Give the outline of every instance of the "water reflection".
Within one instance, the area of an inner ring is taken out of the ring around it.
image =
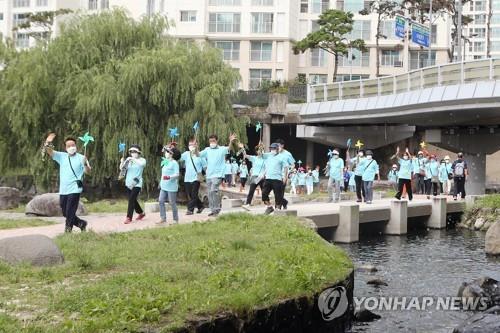
[[[362,235],[359,243],[338,245],[347,251],[357,266],[365,264],[374,264],[380,270],[375,273],[355,272],[355,297],[403,296],[456,296],[459,287],[463,281],[468,281],[486,275],[500,276],[500,260],[484,255],[484,233],[458,229],[440,230],[414,229],[406,236],[383,236],[377,231]],[[356,324],[353,328],[353,332],[451,332],[460,322],[474,313],[459,311],[437,311],[429,309],[425,311],[373,311],[383,316],[380,320],[367,324]],[[374,287],[365,283],[375,277],[382,278],[389,286]]]

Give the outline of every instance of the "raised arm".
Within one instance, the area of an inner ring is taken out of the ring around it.
[[[55,133],[50,133],[47,137],[45,141],[44,147],[45,151],[48,155],[52,157],[54,153],[53,140],[55,139],[56,135]]]

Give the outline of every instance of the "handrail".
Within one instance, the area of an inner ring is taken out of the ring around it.
[[[478,59],[431,66],[413,70],[406,73],[393,75],[370,79],[364,79],[313,85],[308,85],[307,102],[315,102],[337,100],[342,100],[344,96],[349,99],[385,95],[410,91],[416,86],[420,89],[444,85],[456,84],[468,82],[481,81],[500,79],[500,58],[491,58],[487,59]],[[414,82],[415,78],[420,82]],[[402,88],[398,90],[398,84]],[[366,89],[366,87],[372,87],[372,89]],[[388,82],[394,82],[389,85]]]

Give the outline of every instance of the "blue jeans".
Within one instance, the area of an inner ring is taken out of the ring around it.
[[[363,184],[365,192],[365,202],[372,202],[373,200],[373,181],[363,181]]]
[[[177,205],[176,204],[177,192],[168,192],[160,189],[159,202],[160,216],[162,221],[166,221],[166,209],[165,204],[166,202],[170,203],[171,207],[172,207],[173,219],[176,223],[179,220],[178,213]]]
[[[209,178],[205,181],[207,182],[208,193],[209,207],[212,213],[219,213],[221,209],[221,199],[219,193],[219,187],[222,181],[222,178]]]

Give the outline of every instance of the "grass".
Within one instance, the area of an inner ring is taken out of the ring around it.
[[[481,208],[488,208],[495,209],[500,208],[500,194],[490,194],[492,195],[487,195],[477,200],[474,205]]]
[[[128,204],[128,201],[124,199],[119,199],[115,200],[102,200],[94,202],[84,202],[85,207],[89,213],[126,213]],[[141,206],[144,207],[144,202],[140,202]]]
[[[210,317],[223,311],[246,315],[254,309],[271,305],[281,300],[316,293],[326,286],[346,278],[353,266],[347,255],[340,249],[323,241],[316,233],[302,226],[293,218],[233,214],[220,217],[216,221],[133,232],[101,235],[93,233],[63,235],[55,240],[66,257],[64,265],[47,268],[36,268],[23,265],[12,267],[0,263],[0,323],[13,332],[143,332],[147,331],[170,332],[186,325],[190,320]],[[30,319],[21,323],[19,316]]]
[[[56,222],[39,219],[1,219],[0,217],[0,230],[11,229],[19,228],[34,227],[51,225],[56,223]]]

